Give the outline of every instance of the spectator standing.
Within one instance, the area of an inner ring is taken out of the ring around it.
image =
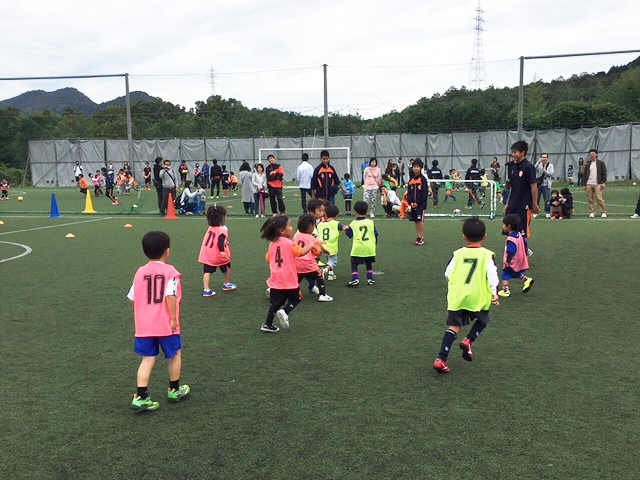
[[[595,195],[601,214],[602,219],[607,217],[605,201],[603,200],[602,191],[606,188],[607,170],[606,165],[602,160],[598,159],[598,151],[592,148],[589,152],[589,161],[585,164],[584,177],[585,184],[583,188],[586,192],[590,218],[595,217],[594,196]]]
[[[368,167],[364,170],[363,176],[364,196],[364,201],[367,205],[367,208],[370,212],[370,216],[371,218],[375,217],[375,213],[377,194],[378,190],[382,184],[382,176],[380,168],[378,166],[377,160],[375,157],[370,159]]]
[[[83,174],[83,168],[79,161],[77,161],[75,162],[74,171],[74,175],[76,183],[78,183],[80,178]]]
[[[405,179],[404,179],[406,171],[405,170],[405,164],[403,163],[401,158],[399,158],[398,161],[399,178],[398,181],[400,187],[403,188],[405,187]]]
[[[269,164],[267,166],[265,172],[267,180],[268,191],[272,213],[274,216],[278,214],[278,210],[281,215],[285,215],[285,205],[282,196],[284,170],[282,166],[277,163],[274,155],[270,154],[267,158]]]
[[[505,182],[509,181],[516,163],[511,155],[510,154],[507,162],[506,165],[506,173]]]
[[[309,155],[303,152],[301,164],[297,167],[297,180],[299,184],[299,188],[300,192],[303,214],[309,213],[307,211],[307,195],[312,198],[311,183],[314,172],[314,168],[308,163]]]
[[[248,215],[258,211],[254,206],[254,194],[255,192],[252,183],[252,177],[251,168],[248,163],[245,162],[241,165],[238,178],[242,186],[242,200],[245,212]]]
[[[541,182],[538,187],[538,196],[536,202],[539,206],[541,196],[543,198],[546,218],[551,218],[549,202],[552,183],[552,176],[554,173],[554,166],[549,162],[548,153],[543,153],[535,166],[537,179],[541,179]],[[537,217],[537,214],[533,214],[534,218]]]
[[[153,171],[153,179],[157,194],[157,200],[159,212],[162,214],[162,203],[163,199],[162,184],[162,180],[159,175],[163,168],[162,157],[156,157],[154,162]],[[116,184],[113,172],[113,170],[110,174],[107,168],[107,176],[110,180],[112,185]],[[111,162],[110,163],[110,168],[113,168]]]
[[[584,160],[581,156],[578,161],[578,173],[577,182],[578,186],[584,186],[584,172],[585,168],[584,164]]]
[[[189,171],[188,167],[185,160],[182,160],[178,168],[180,176],[180,183],[182,186],[186,182]],[[126,167],[125,170],[126,172]]]
[[[264,168],[262,164],[259,163],[255,165],[255,171],[252,175],[252,185],[254,192],[255,213],[256,212],[255,218],[264,218],[265,214],[265,197],[266,199],[268,189],[266,176],[264,172]]]
[[[177,184],[175,172],[171,168],[171,162],[165,159],[163,164],[164,168],[160,171],[159,175],[162,185],[162,202],[160,210],[162,215],[166,217],[170,194],[175,202],[175,200],[177,189]]]
[[[492,173],[494,182],[495,181],[500,181],[500,172],[501,166],[496,156],[494,156],[491,163],[490,167],[489,167]]]
[[[439,199],[438,197],[441,184],[441,181],[445,179],[441,170],[438,166],[438,161],[433,159],[431,168],[427,170],[427,175],[431,187],[432,199],[434,208],[438,207]]]
[[[365,157],[361,165],[361,171],[362,177],[361,175],[362,186],[364,183],[364,171],[369,165],[369,158],[367,157]]]
[[[222,179],[222,168],[218,164],[217,159],[213,159],[211,168],[210,169],[210,178],[211,182],[210,189],[210,198],[214,198],[214,187],[216,191],[215,198],[219,198],[220,192],[220,187]]]
[[[202,166],[201,170],[202,178],[202,187],[204,188],[208,188],[210,184],[210,167],[207,160],[205,159]]]

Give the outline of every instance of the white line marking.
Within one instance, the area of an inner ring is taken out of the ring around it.
[[[5,235],[17,233],[21,233],[40,230],[45,229],[61,227],[66,226],[76,225],[86,223],[111,219],[114,217],[106,217],[102,218],[98,218],[89,220],[87,220],[76,222],[72,222],[63,224],[59,224],[33,228],[29,229],[19,230],[0,233],[0,236]]]
[[[12,260],[25,256],[31,253],[32,249],[28,246],[16,243],[0,241],[0,243],[8,244],[18,246],[24,249],[25,250],[22,254],[12,257],[5,259],[0,259],[0,263],[6,262]]]

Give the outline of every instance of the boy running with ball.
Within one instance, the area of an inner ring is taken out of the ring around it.
[[[486,228],[484,223],[476,218],[469,218],[464,222],[462,230],[463,236],[466,246],[455,251],[445,271],[445,277],[448,281],[448,293],[447,298],[448,306],[447,329],[443,337],[439,354],[433,364],[433,368],[440,373],[450,373],[447,361],[450,349],[462,328],[475,320],[469,333],[460,343],[463,359],[470,362],[474,359],[471,346],[489,322],[489,309],[491,304],[499,305],[497,290],[499,281],[493,252],[483,247],[482,243],[486,238]]]

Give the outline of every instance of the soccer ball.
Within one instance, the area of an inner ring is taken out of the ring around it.
[[[21,202],[25,199],[21,196],[18,196],[17,199],[20,203]]]
[[[454,216],[456,216],[460,215],[461,211],[460,209],[455,209],[453,212]]]
[[[635,182],[633,182],[632,185],[635,186],[638,184]]]

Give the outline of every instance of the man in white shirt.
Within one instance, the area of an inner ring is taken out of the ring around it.
[[[302,209],[304,214],[308,213],[307,208],[307,194],[311,199],[311,182],[314,170],[314,167],[309,164],[309,155],[306,153],[302,153],[302,161],[297,170],[297,180],[299,184],[299,188],[300,192]]]
[[[76,183],[78,182],[81,175],[83,175],[83,168],[79,161],[76,161],[75,163],[74,170],[74,174]]]
[[[554,172],[554,166],[549,161],[548,153],[543,153],[535,166],[536,170],[536,177],[542,181],[538,188],[538,194],[537,203],[539,206],[540,198],[543,198],[544,202],[544,207],[546,218],[551,218],[549,201],[552,183],[552,179]],[[537,213],[532,216],[537,218]]]

